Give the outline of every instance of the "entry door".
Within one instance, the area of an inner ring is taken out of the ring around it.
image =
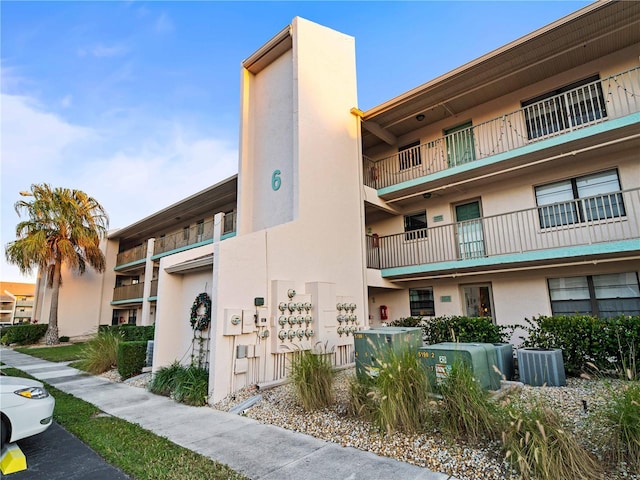
[[[492,308],[492,295],[490,283],[485,285],[472,285],[463,287],[466,315],[470,317],[493,317]]]
[[[455,212],[457,225],[458,249],[459,259],[466,259],[477,258],[485,256],[484,242],[481,216],[480,201],[476,201],[455,206]]]

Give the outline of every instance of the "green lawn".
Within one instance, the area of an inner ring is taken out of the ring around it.
[[[54,414],[55,421],[74,434],[111,464],[138,480],[155,480],[161,478],[165,480],[247,480],[244,476],[223,465],[173,443],[166,439],[116,417],[106,416],[99,416],[100,410],[91,404],[59,390],[45,383],[47,390],[57,399]],[[3,368],[5,374],[32,378],[28,374],[13,368]]]
[[[71,361],[80,360],[82,350],[84,347],[84,343],[76,343],[74,344],[67,344],[59,346],[41,347],[22,347],[14,348],[15,351],[39,358],[49,361],[58,362]]]

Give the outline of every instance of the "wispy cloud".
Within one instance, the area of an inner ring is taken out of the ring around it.
[[[21,178],[25,177],[24,173],[28,172],[32,174],[41,170],[55,170],[59,162],[63,161],[65,149],[70,145],[86,140],[94,136],[96,132],[89,128],[73,125],[53,113],[47,111],[39,105],[31,97],[3,94],[1,96],[2,113],[1,124],[2,143],[1,150],[2,154],[3,184],[7,175],[18,174]]]
[[[72,95],[69,94],[65,96],[60,100],[60,104],[64,109],[71,107],[73,103],[73,99]]]
[[[127,134],[128,122],[113,122],[111,130],[93,128],[72,123],[28,97],[2,94],[1,131],[3,140],[1,148],[2,162],[1,188],[2,198],[2,246],[13,239],[15,226],[19,220],[12,207],[20,190],[28,189],[31,184],[46,182],[52,185],[81,189],[101,202],[109,215],[112,228],[124,227],[237,172],[237,149],[235,138],[230,141],[195,133],[192,126],[186,127],[178,121],[170,124],[164,120],[149,119],[145,136]],[[25,281],[12,266],[7,265],[2,254],[0,265],[3,280]]]
[[[156,20],[155,24],[155,28],[156,32],[164,34],[173,32],[175,29],[174,23],[168,14],[162,13]]]
[[[82,57],[87,56],[91,56],[99,58],[107,58],[120,56],[124,55],[130,51],[129,47],[123,44],[107,45],[102,44],[98,44],[88,47],[83,47],[78,49],[77,52],[78,56]]]

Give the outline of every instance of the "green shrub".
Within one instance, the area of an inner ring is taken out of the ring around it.
[[[174,361],[173,363],[166,367],[161,368],[153,374],[151,381],[148,388],[153,393],[165,396],[169,396],[176,386],[176,382],[182,370],[186,369],[178,361]]]
[[[207,404],[208,396],[208,384],[209,374],[208,370],[202,368],[194,365],[184,368],[179,371],[176,379],[175,386],[171,394],[176,401],[189,405],[196,406],[203,406]]]
[[[98,374],[103,373],[113,368],[117,365],[118,353],[118,345],[123,339],[120,333],[110,330],[100,330],[97,335],[86,343],[81,353],[81,358],[77,363],[78,368],[93,374]]]
[[[396,352],[394,349],[386,349],[377,356],[380,357],[378,374],[375,378],[375,384],[373,390],[369,393],[375,406],[373,410],[373,420],[380,428],[388,433],[399,431],[410,433],[420,431],[424,426],[428,418],[428,396],[430,389],[426,368],[413,350],[406,348]]]
[[[27,345],[36,343],[43,338],[48,328],[48,324],[26,324],[13,325],[2,327],[0,334],[1,343],[7,345],[14,344]]]
[[[389,326],[398,327],[416,327],[421,326],[422,321],[423,321],[422,317],[405,317],[407,318],[402,318],[389,322]]]
[[[623,316],[610,319],[605,319],[584,315],[569,315],[565,316],[542,316],[525,319],[526,325],[523,326],[527,334],[523,347],[546,348],[560,348],[563,353],[563,360],[566,372],[571,375],[578,375],[588,369],[588,364],[592,363],[604,372],[614,372],[618,375],[624,374],[625,369],[633,368],[635,378],[638,374],[634,356],[640,344],[640,316],[630,317]]]
[[[423,330],[423,338],[426,344],[433,344],[445,342],[500,343],[507,343],[510,336],[510,331],[512,327],[500,325],[496,325],[490,317],[475,317],[454,316],[450,317],[443,317],[425,318],[420,325]]]
[[[597,461],[578,442],[575,435],[562,424],[559,415],[551,409],[541,404],[530,407],[512,407],[509,412],[510,420],[502,436],[503,445],[506,451],[506,459],[518,469],[523,480],[552,480],[565,479],[598,480],[603,478],[601,468]]]
[[[335,377],[335,372],[330,358],[331,352],[327,352],[326,345],[324,349],[319,349],[317,344],[315,351],[311,350],[305,350],[296,352],[292,355],[290,369],[290,377],[293,383],[298,401],[303,408],[308,411],[325,408],[332,404],[334,399],[333,390],[333,384]]]
[[[170,396],[179,402],[195,406],[203,406],[207,404],[209,392],[208,387],[209,371],[194,365],[186,367],[175,361],[171,365],[159,369],[153,376],[148,388],[153,393],[166,396]]]
[[[624,388],[623,392],[612,392],[612,397],[605,407],[605,417],[608,422],[607,435],[603,438],[605,447],[610,450],[612,459],[615,463],[626,462],[632,472],[640,475],[640,382],[634,382]]]
[[[147,341],[122,341],[118,344],[117,365],[118,372],[123,380],[141,373],[146,361],[146,353]]]
[[[450,370],[446,379],[438,388],[443,398],[438,404],[439,425],[441,430],[453,440],[462,437],[472,441],[482,438],[497,439],[502,431],[501,422],[501,414],[497,405],[489,400],[489,393],[485,391],[474,377],[471,368],[463,362],[455,362]]]
[[[149,326],[142,326],[126,324],[120,325],[101,325],[99,328],[100,331],[114,331],[120,333],[124,341],[141,341],[154,340],[154,334],[155,328],[153,325]]]

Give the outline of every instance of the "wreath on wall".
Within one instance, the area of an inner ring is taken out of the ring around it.
[[[196,298],[193,303],[191,310],[190,321],[191,326],[194,331],[203,331],[208,328],[211,320],[211,299],[207,293],[201,293]],[[204,312],[200,314],[202,306],[204,308]]]

